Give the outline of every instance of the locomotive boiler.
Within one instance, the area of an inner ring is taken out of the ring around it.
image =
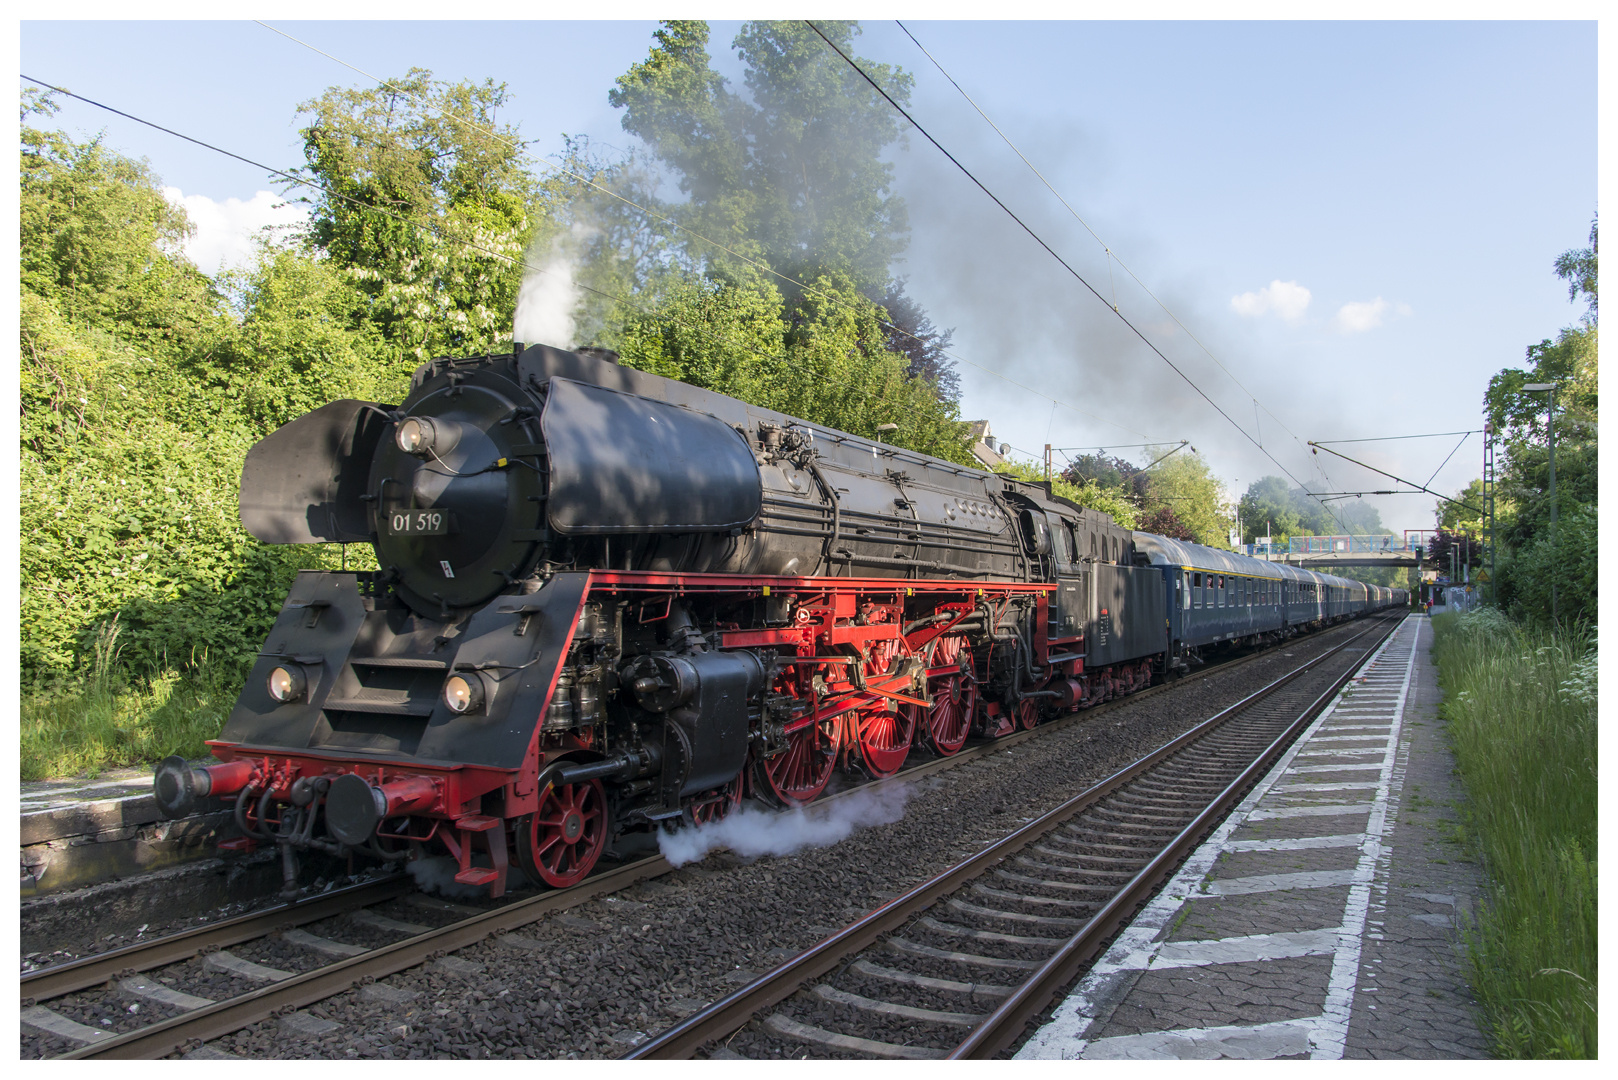
[[[179,817],[216,798],[233,804],[242,848],[277,844],[293,891],[299,850],[399,861],[442,849],[457,861],[456,880],[502,894],[513,862],[533,881],[561,887],[582,880],[619,834],[721,817],[747,793],[787,806],[817,798],[840,765],[878,778],[896,773],[914,745],[951,755],[973,734],[990,738],[1144,686],[1196,657],[1170,636],[1180,568],[1149,557],[1130,532],[1033,484],[854,436],[618,364],[613,353],[533,346],[504,355],[436,360],[419,368],[401,405],[339,400],[289,423],[253,447],[242,470],[241,522],[264,543],[370,543],[377,572],[300,572],[219,738],[209,743],[216,765],[165,760],[153,783],[163,813]]]

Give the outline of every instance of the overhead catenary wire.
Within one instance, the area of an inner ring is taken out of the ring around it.
[[[1454,456],[1470,436],[1470,432],[1462,435],[1461,439],[1441,463],[1434,471],[1426,483],[1430,485],[1436,477],[1437,473],[1443,469]]]
[[[1311,445],[1352,463],[1414,488],[1417,492],[1409,492],[1405,494],[1423,492],[1435,496],[1447,502],[1462,506],[1477,513],[1484,513],[1481,509],[1459,499],[1451,498],[1424,485],[1413,482],[1328,448],[1312,441]]]
[[[1307,491],[1307,487],[1237,422],[1133,323],[1127,316],[1115,308],[1070,264],[935,138],[867,72],[838,46],[810,20],[803,20],[827,45],[851,67],[895,110],[1026,233],[1093,296],[1113,310],[1115,316],[1234,428],[1252,443],[1301,489]],[[1322,501],[1322,505],[1346,530],[1347,525]]]
[[[538,160],[540,166],[573,179],[645,215],[650,219],[669,226],[721,251],[742,263],[803,290],[807,294],[844,307],[851,306],[840,297],[827,294],[760,261],[751,258],[727,246],[612,190],[589,177],[558,164]],[[1114,420],[1098,416],[945,349],[939,351],[953,360],[1000,379],[1018,388],[1090,419],[1144,437],[1148,436]],[[260,20],[255,20],[258,25],[372,80],[385,89],[415,97],[412,92]],[[441,115],[498,139],[505,139],[500,133],[450,113],[440,111]],[[884,328],[924,344],[924,338],[884,320],[877,320]],[[521,144],[508,141],[508,145],[520,148]]]
[[[1455,431],[1440,433],[1415,434],[1385,437],[1329,440],[1314,440],[1313,445],[1322,446],[1355,443],[1407,440],[1412,439],[1444,437],[1481,433],[1483,429],[1470,429],[1465,431]]]

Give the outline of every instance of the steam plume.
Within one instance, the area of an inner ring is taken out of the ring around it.
[[[659,832],[659,848],[665,859],[676,867],[701,859],[713,850],[728,849],[744,857],[789,855],[808,847],[826,847],[840,842],[861,828],[900,821],[911,791],[903,784],[891,786],[877,785],[823,805],[777,813],[757,809],[748,803],[721,820],[694,828]]]
[[[487,887],[462,884],[453,880],[458,868],[456,860],[447,856],[412,859],[406,865],[406,869],[421,891],[428,893],[436,893],[448,899],[486,898],[488,894]]]
[[[575,223],[568,231],[558,234],[544,245],[537,244],[529,251],[528,264],[536,268],[526,274],[520,286],[514,321],[513,339],[528,343],[541,343],[568,349],[575,341],[575,313],[583,293],[575,279],[581,251],[597,229],[582,223]]]

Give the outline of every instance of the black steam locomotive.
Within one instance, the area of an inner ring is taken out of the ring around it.
[[[418,369],[403,405],[340,400],[291,422],[252,448],[242,474],[241,519],[265,543],[371,543],[380,571],[300,573],[205,768],[172,757],[157,770],[154,790],[166,815],[183,816],[206,799],[232,800],[243,846],[279,845],[291,890],[300,849],[397,861],[441,847],[458,861],[457,880],[503,892],[512,859],[531,880],[564,887],[586,876],[614,834],[716,819],[748,793],[787,806],[817,798],[839,764],[881,778],[899,770],[914,745],[953,755],[973,734],[989,738],[1144,687],[1197,661],[1203,649],[1279,636],[1397,602],[1396,593],[1128,531],[1031,483],[956,465],[618,365],[613,353],[534,346],[505,355],[436,360]]]

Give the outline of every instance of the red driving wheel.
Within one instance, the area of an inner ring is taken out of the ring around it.
[[[531,880],[560,888],[577,884],[592,870],[604,847],[607,833],[606,794],[600,781],[593,779],[575,784],[550,786],[543,794],[536,812],[518,820],[516,851],[519,866]]]
[[[804,727],[787,736],[787,750],[773,756],[758,758],[756,765],[757,773],[755,791],[765,791],[781,804],[792,807],[805,805],[820,795],[831,777],[840,745],[840,719],[831,719]]]
[[[959,751],[966,741],[977,704],[977,687],[964,676],[956,675],[934,680],[932,686],[933,706],[927,713],[926,731],[931,747],[942,756],[950,756]]]
[[[885,701],[858,711],[856,718],[860,753],[867,771],[873,778],[884,778],[895,774],[903,765],[908,755],[915,732],[917,708],[913,706],[902,706],[890,711],[890,702]],[[904,648],[901,639],[888,639],[871,643],[865,667],[866,680],[886,675],[892,671]]]
[[[977,707],[977,684],[964,672],[933,678],[930,687],[933,704],[927,713],[925,727],[928,740],[934,750],[942,756],[949,756],[959,751],[967,739]],[[940,638],[934,649],[932,667],[936,668],[958,663],[965,640],[963,636],[953,635]]]

